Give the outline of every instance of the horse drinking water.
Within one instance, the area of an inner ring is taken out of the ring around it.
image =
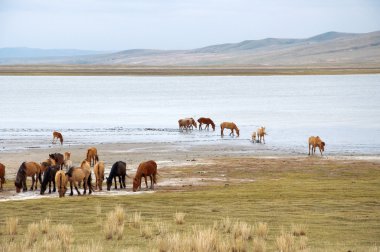
[[[122,161],[118,161],[113,164],[113,165],[110,172],[109,177],[107,177],[107,189],[109,192],[112,185],[112,181],[114,178],[115,188],[116,189],[117,189],[117,185],[116,178],[117,176],[119,178],[120,188],[126,188],[125,182],[125,178],[126,176],[129,177],[126,173],[126,163]]]
[[[239,136],[239,130],[235,123],[231,122],[224,122],[220,124],[221,130],[221,136],[224,136],[224,129],[226,128],[231,130],[231,131],[230,135],[234,135],[234,129],[236,133],[237,133],[238,138]]]

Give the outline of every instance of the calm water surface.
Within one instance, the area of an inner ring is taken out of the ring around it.
[[[0,151],[33,146],[42,147],[49,145],[52,130],[59,130],[63,132],[67,144],[92,144],[110,142],[170,142],[190,144],[207,144],[212,143],[253,145],[248,140],[253,130],[262,125],[266,126],[268,133],[266,146],[282,150],[290,149],[302,153],[306,148],[308,135],[320,135],[327,143],[327,152],[333,154],[380,154],[380,75],[337,75],[335,76],[274,76],[220,77],[36,77],[0,76]],[[225,137],[221,140],[219,127],[215,132],[200,132],[182,133],[178,131],[177,121],[181,117],[197,117],[211,117],[218,125],[223,121],[234,121],[241,128],[241,138]]]

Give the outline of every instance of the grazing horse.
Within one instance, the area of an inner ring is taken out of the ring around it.
[[[5,182],[5,167],[1,162],[0,164],[0,188],[1,192],[3,189],[3,185]]]
[[[156,162],[152,160],[145,162],[139,164],[137,171],[133,181],[133,190],[135,193],[137,189],[141,188],[142,177],[144,177],[146,186],[146,188],[148,188],[147,181],[147,176],[151,177],[150,178],[151,184],[150,189],[154,189],[154,184],[156,184],[157,166]]]
[[[210,123],[213,129],[214,132],[215,130],[215,125],[213,121],[209,118],[206,118],[202,117],[197,120],[199,124],[199,130],[202,130],[202,124],[206,124],[206,125],[205,129],[209,129],[209,127]]]
[[[53,192],[56,192],[56,185],[55,178],[57,171],[61,170],[59,165],[54,165],[56,166],[49,166],[47,170],[44,173],[43,180],[42,180],[40,193],[42,196],[45,192],[47,188],[47,184],[49,184],[49,195],[51,192],[51,182],[53,182]]]
[[[78,189],[77,183],[79,182],[83,182],[83,186],[84,190],[83,194],[86,194],[87,188],[88,186],[89,192],[90,195],[92,193],[91,176],[91,169],[89,163],[85,160],[81,163],[81,167],[71,167],[67,173],[65,174],[68,176],[68,180],[70,183],[70,187],[71,191],[70,196],[73,196],[73,183],[78,195],[81,195]]]
[[[67,186],[68,180],[67,176],[66,176],[64,171],[60,170],[56,172],[55,179],[55,183],[56,183],[59,195],[60,198],[65,196],[65,194],[67,190]]]
[[[188,130],[189,129],[193,129],[193,127],[197,128],[197,125],[194,119],[192,118],[186,118],[178,120],[179,128],[179,129],[183,130],[184,129]]]
[[[318,147],[320,151],[322,157],[322,153],[324,150],[325,144],[326,143],[322,141],[319,136],[316,137],[312,136],[310,137],[308,142],[309,146],[309,154],[307,155],[310,155],[310,148],[311,146],[312,155],[314,155],[316,150],[316,147]]]
[[[53,166],[57,165],[56,164],[55,160],[50,158],[48,159],[47,159],[44,161],[40,163],[41,169],[41,174],[45,172],[48,168],[48,167]]]
[[[96,191],[99,188],[100,191],[102,191],[102,186],[104,178],[104,172],[105,166],[104,168],[104,163],[103,161],[99,161],[99,162],[95,164],[94,169],[94,173],[96,178],[95,189]]]
[[[265,127],[261,127],[257,129],[257,133],[258,139],[261,144],[262,140],[265,145],[265,137],[263,136],[267,135],[266,130],[265,132]]]
[[[97,149],[95,147],[92,147],[88,148],[87,152],[86,159],[90,164],[91,167],[91,163],[92,161],[92,166],[94,166],[99,159],[97,153]]]
[[[117,189],[117,185],[116,178],[117,176],[119,178],[120,188],[126,188],[125,182],[125,178],[126,176],[129,177],[126,173],[126,163],[122,161],[118,161],[113,164],[113,165],[110,172],[109,177],[107,177],[107,190],[109,191],[112,185],[112,179],[114,179],[115,185],[115,189]]]
[[[18,193],[20,192],[22,187],[24,192],[27,191],[26,181],[27,177],[32,177],[32,185],[30,189],[31,190],[33,190],[34,185],[35,187],[35,191],[37,188],[37,184],[39,179],[41,185],[41,168],[39,164],[35,162],[23,162],[19,168],[19,169],[16,176],[15,182],[16,192]]]
[[[56,131],[54,131],[53,134],[53,140],[52,142],[54,145],[59,138],[61,145],[63,145],[63,137],[61,133]]]
[[[53,159],[56,163],[56,164],[60,166],[60,168],[61,170],[64,164],[64,156],[60,153],[55,153],[53,154],[49,154],[49,158]]]
[[[239,130],[235,123],[231,122],[224,122],[220,124],[221,130],[221,136],[224,136],[224,129],[226,128],[231,130],[230,136],[231,135],[235,134],[234,133],[234,129],[236,131],[238,138],[239,136]]]

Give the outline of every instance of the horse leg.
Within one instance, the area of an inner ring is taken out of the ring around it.
[[[117,188],[116,175],[114,178],[115,185],[115,189],[117,189]]]
[[[322,156],[323,156],[321,148],[319,146],[319,148],[321,155]]]
[[[98,190],[98,185],[99,181],[98,183],[98,178],[96,177],[95,190]]]
[[[70,196],[73,196],[73,182],[70,182],[70,187],[71,191]]]
[[[265,136],[263,136],[263,142],[265,145]]]
[[[232,128],[231,131],[230,136],[235,134],[234,133],[233,129]]]
[[[148,189],[147,180],[147,178],[145,174],[144,176],[145,183],[146,185],[146,189]]]
[[[32,185],[30,189],[32,192],[34,189],[35,179],[33,174],[32,179]]]
[[[56,185],[54,177],[53,179],[53,191],[55,194],[56,190]]]
[[[49,186],[49,194],[51,194],[51,181],[48,182]]]
[[[224,128],[221,127],[221,136],[223,136],[223,132]]]
[[[309,153],[308,154],[310,157],[310,143],[308,147],[309,149]]]
[[[122,176],[118,176],[119,179],[120,189],[124,188],[123,187],[122,180]]]
[[[74,186],[79,196],[80,195],[81,195],[78,189],[76,182],[74,180]]]
[[[154,190],[152,189],[154,189],[153,180],[153,176],[152,175],[148,176],[150,177],[151,184],[150,189]]]
[[[22,182],[23,190],[23,192],[26,192],[27,191],[26,178],[25,176],[25,178]]]

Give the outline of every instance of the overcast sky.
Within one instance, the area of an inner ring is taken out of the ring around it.
[[[359,33],[380,30],[380,0],[216,0],[0,0],[0,47],[68,48],[99,50],[119,50],[139,48],[164,49],[190,49],[215,44],[270,37],[291,38],[303,38],[329,31],[352,32]]]

